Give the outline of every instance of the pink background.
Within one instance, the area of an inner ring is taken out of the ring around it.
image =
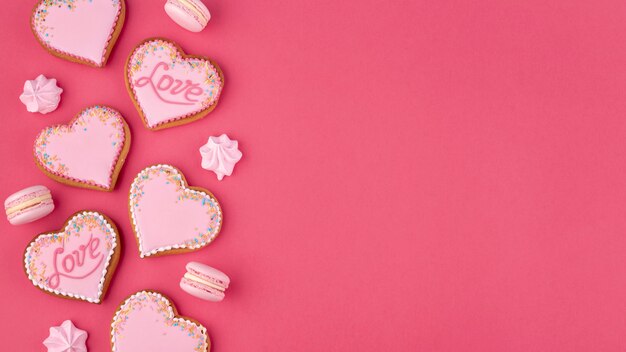
[[[164,1],[128,0],[127,22],[106,69],[95,69],[54,58],[42,49],[29,31],[28,20],[34,1],[5,1],[0,17],[4,31],[0,96],[3,116],[0,181],[2,197],[27,186],[41,183],[51,188],[58,208],[50,217],[16,228],[1,220],[0,277],[5,299],[0,303],[3,350],[40,351],[49,326],[71,319],[89,332],[89,351],[109,351],[109,320],[122,299],[139,289],[156,289],[170,296],[182,313],[196,318],[208,327],[216,351],[623,351],[626,347],[626,4],[622,1],[420,1],[309,1],[205,0],[214,17],[202,34],[188,33],[169,20],[162,9]],[[204,120],[185,126],[152,133],[143,127],[123,84],[123,64],[133,45],[150,36],[163,36],[176,41],[189,52],[213,57],[225,71],[226,87],[218,108]],[[67,216],[80,209],[101,210],[115,220],[122,232],[124,253],[109,293],[102,306],[50,297],[32,286],[22,271],[22,252],[34,234],[59,228]],[[145,166],[160,162],[179,166],[191,184],[210,188],[223,205],[226,220],[220,237],[206,249],[187,255],[140,259],[127,216],[126,197],[133,176]],[[115,191],[109,194],[63,186],[45,177],[32,162],[32,143],[40,128],[70,120],[80,109],[93,104],[108,104],[120,110],[131,126],[134,142]],[[224,270],[233,280],[225,301],[215,305],[186,295],[177,286],[185,264],[194,259]],[[214,174],[201,169],[198,148],[211,136],[225,132],[239,140],[245,156],[232,176],[219,183]],[[25,81],[41,73],[57,78],[64,91],[60,109],[46,116],[28,113],[17,98]]]

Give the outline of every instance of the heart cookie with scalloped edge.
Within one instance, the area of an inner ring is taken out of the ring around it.
[[[185,54],[181,48],[175,43],[166,39],[158,38],[152,38],[141,42],[129,55],[125,69],[125,78],[128,91],[146,127],[152,131],[184,124],[197,120],[205,116],[215,108],[219,100],[224,83],[223,73],[218,65],[210,59],[205,57]]]
[[[106,62],[123,26],[125,17],[125,0],[40,0],[34,8],[31,18],[31,28],[36,38],[43,47],[53,55],[71,61],[95,67],[103,67]]]
[[[121,303],[113,318],[111,326],[111,342],[112,352],[160,351],[205,352],[210,351],[210,340],[205,327],[193,319],[178,315],[175,307],[169,299],[159,292],[144,290],[133,294]]]
[[[35,141],[34,150],[35,161],[39,168],[48,176],[55,180],[68,185],[105,191],[113,191],[116,181],[130,147],[130,131],[127,124],[121,114],[112,108],[101,106],[94,106],[84,110],[75,117],[69,125],[60,125],[48,127],[41,131]]]
[[[121,246],[116,226],[106,215],[93,211],[81,211],[69,218],[63,228],[57,231],[41,234],[34,238],[26,249],[24,255],[25,271],[30,281],[38,288],[45,292],[65,298],[82,300],[94,303],[100,303],[106,292],[119,260]]]
[[[208,190],[198,187],[188,187],[183,175],[178,169],[170,165],[155,165],[144,169],[137,176],[131,186],[129,198],[129,209],[131,216],[132,224],[137,240],[140,254],[142,258],[154,255],[175,254],[197,250],[211,243],[218,236],[222,223],[222,212],[218,201]]]

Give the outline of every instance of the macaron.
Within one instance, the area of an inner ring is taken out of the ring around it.
[[[201,0],[168,0],[164,7],[167,14],[172,20],[182,27],[192,32],[201,32],[206,26],[211,17],[210,13],[206,6],[202,2]]]
[[[11,195],[6,199],[4,204],[7,217],[9,221],[12,225],[19,225],[35,221],[46,216],[54,210],[54,203],[49,189],[45,186],[37,185],[22,190]]]
[[[225,290],[229,287],[230,280],[228,276],[222,272],[216,269],[204,264],[196,262],[191,262],[186,265],[186,272],[180,282],[181,289],[195,297],[206,300],[216,302],[222,301],[225,296]]]

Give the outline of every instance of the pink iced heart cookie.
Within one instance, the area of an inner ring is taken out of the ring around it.
[[[31,29],[42,46],[52,54],[63,59],[96,67],[103,67],[122,29],[125,16],[125,5],[124,0],[40,0],[35,7],[31,19]]]
[[[146,127],[152,130],[156,130],[188,123],[204,117],[216,107],[224,84],[224,78],[220,67],[210,59],[200,56],[186,55],[176,43],[163,39],[155,38],[146,40],[138,45],[129,56],[125,69],[125,74],[127,89],[139,112]]]
[[[192,352],[208,352],[210,348],[210,341],[205,327],[191,318],[179,316],[173,303],[163,295],[157,292],[149,291],[141,291],[134,294],[122,302],[115,314],[111,326],[111,340],[112,352],[163,351]]]
[[[28,277],[34,285],[45,292],[65,298],[83,300],[93,303],[100,303],[105,294],[118,262],[120,253],[120,244],[117,229],[112,221],[104,215],[93,211],[84,211],[75,214],[67,221],[63,229],[53,232],[41,234],[31,241],[25,252],[25,270]]]
[[[36,139],[34,147],[35,160],[40,169],[48,176],[57,181],[74,186],[99,190],[109,191],[113,190],[119,173],[124,162],[130,146],[130,131],[127,124],[119,112],[111,108],[103,106],[95,106],[86,109],[77,115],[75,119],[68,125],[60,125],[48,127],[41,131]]]
[[[222,226],[222,211],[216,198],[207,190],[197,187],[188,187],[183,175],[178,169],[169,165],[154,165],[143,170],[138,174],[131,186],[129,207],[134,231],[138,242],[141,258],[155,255],[172,254],[193,251],[201,248],[211,243],[217,236]]]

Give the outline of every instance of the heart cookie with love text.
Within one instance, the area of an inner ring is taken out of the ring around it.
[[[144,290],[136,293],[127,298],[120,306],[114,315],[111,326],[111,346],[112,352],[163,351],[194,352],[208,352],[210,348],[210,340],[205,327],[198,322],[188,317],[179,316],[174,305],[167,297],[157,292]]]
[[[216,238],[220,231],[222,223],[222,212],[218,201],[208,190],[197,187],[189,187],[180,171],[171,165],[155,165],[142,170],[136,177],[131,186],[129,198],[129,210],[131,215],[132,225],[139,247],[140,257],[144,258],[148,256],[181,253],[197,250],[209,244]]]
[[[119,260],[121,246],[116,226],[109,218],[102,214],[94,211],[83,211],[73,215],[66,223],[62,229],[54,232],[41,234],[33,239],[26,249],[24,257],[26,274],[34,285],[45,292],[65,298],[83,300],[93,303],[100,303],[106,292]]]
[[[41,45],[52,54],[61,58],[95,67],[103,67],[122,29],[125,17],[125,0],[41,0],[36,4],[31,17],[31,27],[34,34]]]
[[[130,131],[127,124],[121,114],[112,108],[101,106],[95,106],[86,109],[77,115],[69,125],[60,125],[48,127],[41,131],[35,141],[34,150],[35,161],[40,169],[48,176],[55,180],[68,185],[105,191],[113,191],[116,181],[130,147]]]
[[[146,127],[152,130],[156,130],[188,123],[202,118],[216,107],[224,84],[224,78],[220,67],[210,59],[202,56],[186,55],[177,44],[165,39],[156,38],[146,40],[138,45],[129,56],[125,69],[125,78],[128,91]]]

